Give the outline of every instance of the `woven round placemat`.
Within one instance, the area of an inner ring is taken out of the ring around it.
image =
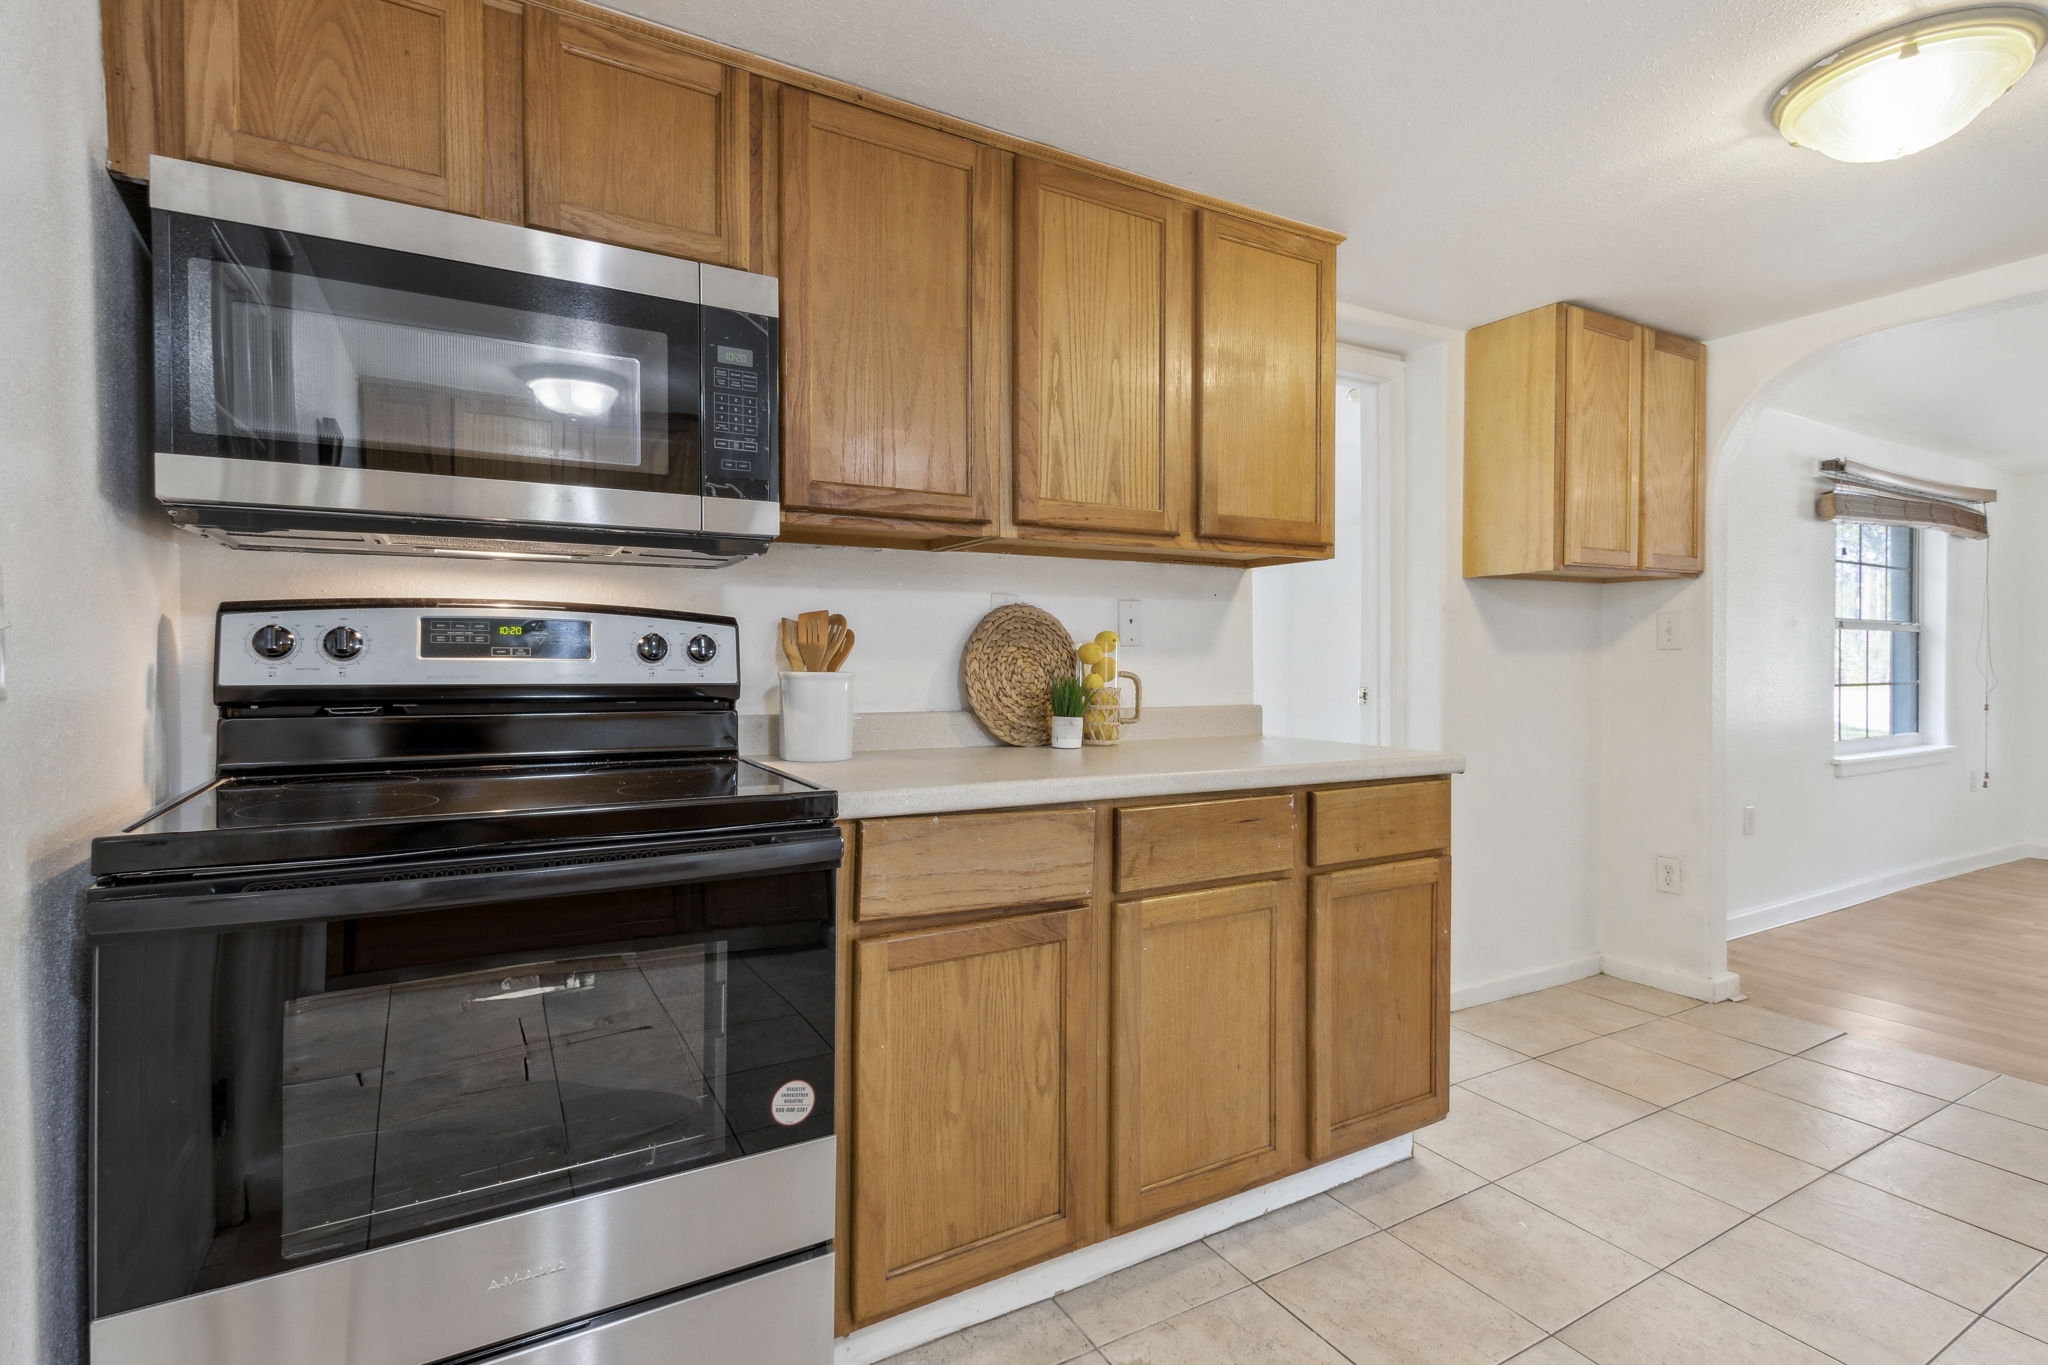
[[[962,654],[962,676],[971,711],[992,736],[1012,746],[1046,745],[1050,738],[1048,691],[1052,678],[1074,672],[1074,645],[1066,629],[1049,612],[1024,604],[1010,604],[992,610],[976,625]]]

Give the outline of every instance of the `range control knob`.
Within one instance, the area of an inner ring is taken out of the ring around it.
[[[325,633],[322,643],[324,652],[331,658],[344,662],[355,659],[364,649],[364,637],[358,629],[348,626],[337,626]]]
[[[701,633],[696,635],[687,643],[686,652],[691,661],[701,664],[708,663],[716,657],[718,650],[717,642],[710,636]]]
[[[662,634],[650,632],[640,637],[636,644],[636,653],[641,660],[648,663],[658,663],[666,657],[669,647],[667,639]]]
[[[288,657],[296,647],[296,637],[290,629],[282,625],[270,624],[258,628],[251,637],[251,646],[260,657],[268,660],[277,661]]]

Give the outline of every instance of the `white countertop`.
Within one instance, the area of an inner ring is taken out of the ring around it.
[[[860,818],[1232,790],[1365,781],[1462,773],[1466,764],[1462,755],[1311,740],[1246,735],[1225,737],[1123,741],[1119,745],[1068,750],[985,746],[867,751],[839,763],[791,763],[764,756],[753,760],[809,783],[839,792],[841,818]]]

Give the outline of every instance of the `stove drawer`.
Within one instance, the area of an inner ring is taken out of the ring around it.
[[[723,1365],[744,1360],[749,1365],[826,1365],[832,1358],[833,1256],[827,1252],[608,1315],[577,1331],[478,1361],[476,1365]]]

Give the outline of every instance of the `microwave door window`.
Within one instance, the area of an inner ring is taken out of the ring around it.
[[[276,458],[273,449],[296,446],[321,463],[464,475],[488,473],[482,466],[511,464],[544,479],[546,466],[604,466],[662,476],[669,456],[666,441],[649,439],[650,415],[666,412],[666,337],[647,330],[577,319],[221,261],[193,261],[192,268],[206,270],[215,311],[214,348],[193,350],[194,415],[212,413],[211,435],[254,446],[257,458]]]

